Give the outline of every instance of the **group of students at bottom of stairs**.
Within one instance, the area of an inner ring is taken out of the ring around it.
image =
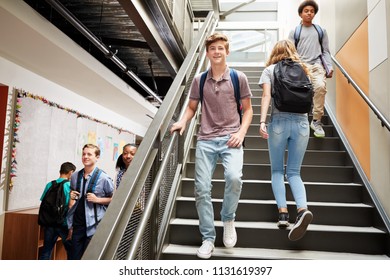
[[[80,260],[88,246],[113,197],[115,191],[119,186],[123,176],[133,159],[138,148],[137,145],[129,143],[123,146],[122,154],[118,157],[115,168],[116,172],[116,177],[113,181],[107,173],[97,167],[97,163],[100,157],[100,148],[93,144],[85,144],[82,150],[82,155],[81,160],[84,167],[76,172],[76,166],[70,162],[65,162],[61,165],[59,178],[46,184],[45,188],[40,198],[41,202],[39,213],[39,224],[43,226],[44,238],[43,246],[39,256],[39,260],[47,260],[51,259],[54,248],[58,238],[60,236],[67,255],[67,260]],[[62,203],[61,208],[66,209],[60,214],[51,207],[45,207],[48,203],[53,205]],[[50,198],[50,203],[47,194],[60,187],[61,189],[54,198]],[[57,217],[53,220],[49,217]],[[63,197],[60,201],[59,197]]]

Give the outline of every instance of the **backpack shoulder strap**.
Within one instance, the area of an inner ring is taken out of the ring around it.
[[[302,24],[298,24],[300,25],[296,26],[294,34],[294,39],[296,49],[297,48],[300,37],[300,36],[302,29]]]
[[[199,87],[199,91],[200,101],[202,104],[203,98],[203,89],[207,75],[208,71],[207,69],[206,71],[202,73],[200,80]]]
[[[68,182],[70,181],[67,179],[65,179],[63,180],[59,183],[59,185],[63,185]],[[58,184],[58,183],[57,182],[57,184]]]
[[[56,184],[58,184],[56,180],[55,180],[51,181],[51,183],[50,188],[47,189],[44,196],[42,197],[42,201],[45,199],[49,192],[49,190],[56,186],[58,185]]]
[[[297,48],[300,37],[300,36],[302,29],[302,24],[300,24],[295,28],[294,37],[295,47]],[[319,37],[319,41],[321,48],[321,50],[323,50],[322,43],[323,35],[323,31],[321,27],[317,24],[313,24],[313,25],[317,32]]]
[[[76,191],[80,192],[81,188],[81,183],[83,176],[84,172],[84,168],[82,169],[78,172],[76,187]]]
[[[237,110],[240,116],[240,124],[242,121],[242,108],[240,92],[240,88],[238,76],[237,71],[234,69],[230,69],[230,75],[234,89],[234,95],[236,100],[237,106]]]
[[[97,181],[102,171],[102,170],[97,167],[96,167],[93,173],[89,183],[88,186],[87,192],[93,192],[96,186]]]
[[[234,94],[237,102],[241,101],[240,100],[240,91],[238,75],[236,70],[234,69],[230,69],[230,77],[231,77],[234,89]]]
[[[323,52],[322,40],[323,38],[323,32],[322,28],[318,25],[317,24],[313,24],[313,25],[317,32],[319,37],[319,41],[321,48],[321,52]]]
[[[230,76],[233,84],[234,90],[234,94],[237,104],[237,109],[239,113],[240,117],[240,124],[242,120],[242,115],[241,113],[242,109],[240,93],[240,89],[238,75],[236,70],[234,69],[230,69]],[[208,70],[204,72],[203,72],[201,76],[199,86],[199,90],[200,102],[204,101],[203,100],[203,89],[206,79],[208,71]]]
[[[88,186],[87,193],[93,192],[96,186],[97,181],[99,177],[102,172],[102,170],[97,167],[96,167],[93,173],[89,183]],[[97,208],[96,203],[93,203],[94,211],[95,223],[98,224],[97,213]]]

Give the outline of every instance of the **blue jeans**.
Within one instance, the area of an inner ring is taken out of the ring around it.
[[[197,143],[195,165],[195,194],[196,204],[199,220],[199,229],[202,236],[202,240],[208,240],[215,241],[216,234],[214,224],[214,212],[211,197],[212,184],[211,181],[218,159],[220,159],[224,168],[225,188],[221,212],[221,218],[222,222],[234,220],[236,211],[242,188],[243,149],[244,148],[229,148],[226,144],[230,137],[229,135],[208,140],[199,140]]]
[[[58,237],[61,237],[65,250],[66,250],[68,259],[70,259],[70,252],[71,246],[70,241],[66,239],[68,235],[68,228],[65,226],[60,226],[56,227],[44,227],[44,242],[42,250],[40,256],[39,260],[50,260],[53,249],[57,241]]]
[[[268,129],[269,136],[268,141],[272,178],[272,188],[278,208],[287,207],[286,196],[286,188],[284,182],[284,161],[286,147],[288,151],[286,169],[286,177],[289,183],[297,208],[307,208],[307,201],[305,187],[302,181],[300,173],[302,163],[308,143],[310,130],[309,127],[308,117],[306,115],[291,113],[282,112],[272,114]]]

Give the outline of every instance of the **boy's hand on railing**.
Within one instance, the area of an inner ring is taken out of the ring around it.
[[[184,132],[186,127],[186,123],[181,121],[174,123],[171,128],[170,131],[171,135],[172,134],[176,131],[179,131],[179,133],[181,136]]]

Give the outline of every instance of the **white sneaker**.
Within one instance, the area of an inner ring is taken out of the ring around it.
[[[208,240],[204,240],[202,243],[202,245],[197,251],[197,256],[200,258],[204,259],[208,259],[210,258],[212,253],[214,250],[214,244],[212,241]]]
[[[234,225],[234,220],[232,220],[223,223],[224,227],[223,240],[225,247],[230,248],[234,247],[237,241],[237,236],[236,231]]]
[[[310,125],[311,129],[313,129],[315,138],[316,137],[320,137],[319,138],[325,137],[325,133],[323,129],[323,125],[320,120],[314,121],[313,119]]]

